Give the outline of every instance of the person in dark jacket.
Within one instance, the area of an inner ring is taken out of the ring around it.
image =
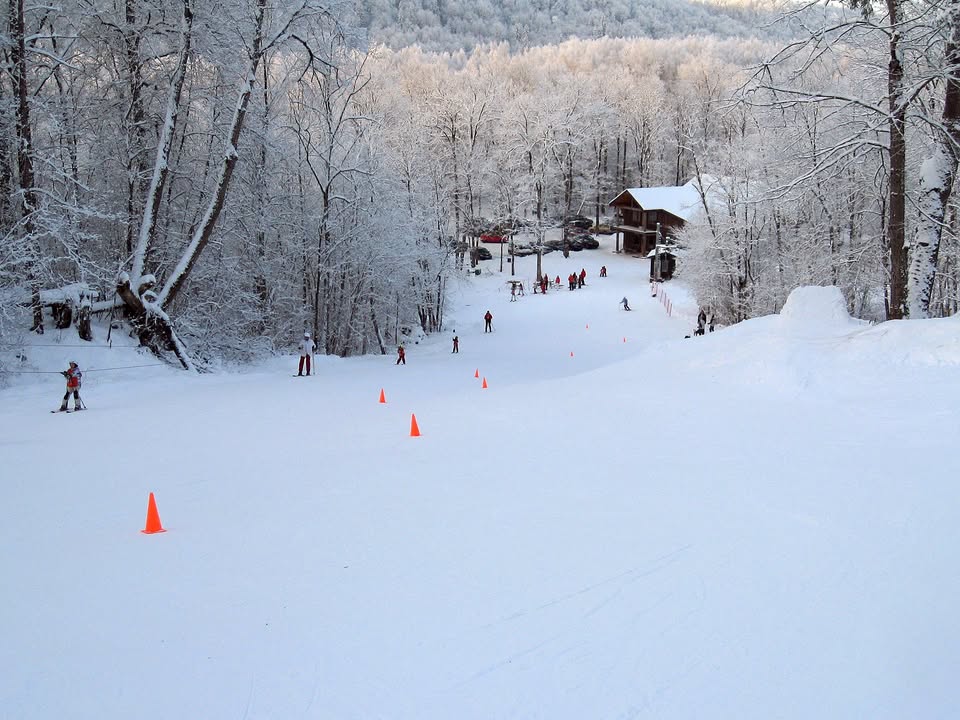
[[[453,346],[452,353],[459,353],[459,340],[458,336],[455,335],[453,338]]]
[[[489,309],[484,316],[485,327],[484,332],[492,332],[492,321],[493,317]]]

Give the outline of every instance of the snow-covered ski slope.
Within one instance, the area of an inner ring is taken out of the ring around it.
[[[676,282],[665,285],[676,305],[672,319],[646,289],[647,261],[613,255],[606,240],[602,250],[544,258],[553,276],[587,268],[587,287],[510,300],[506,277],[490,271],[456,287],[444,335],[407,343],[407,366],[395,366],[395,357],[317,358],[318,376],[293,379],[294,355],[246,371],[193,377],[163,368],[85,376],[86,414],[49,414],[64,393],[59,376],[35,376],[0,393],[0,715],[18,720],[325,719],[435,720],[685,718],[952,718],[960,705],[956,676],[960,663],[960,454],[960,320],[866,325],[846,319],[829,288],[795,293],[783,313],[687,340],[696,313]],[[154,492],[165,534],[142,535],[149,492]],[[78,351],[73,354],[85,370],[108,361]],[[532,275],[533,257],[517,262],[520,276]],[[484,335],[482,315],[490,308],[495,332]],[[451,354],[453,330],[460,338],[460,354]],[[53,350],[50,371],[68,354]],[[414,413],[422,436],[409,437]],[[617,309],[626,294],[634,311]]]

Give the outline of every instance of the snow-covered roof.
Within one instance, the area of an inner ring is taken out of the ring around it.
[[[661,255],[672,255],[676,258],[677,252],[676,247],[672,245],[668,246],[661,245],[659,251]],[[649,258],[655,258],[657,254],[657,248],[655,247],[644,257]]]
[[[674,186],[639,188],[628,188],[625,192],[644,210],[662,210],[670,213],[686,221],[693,219],[702,207],[700,194],[693,180],[682,186]]]

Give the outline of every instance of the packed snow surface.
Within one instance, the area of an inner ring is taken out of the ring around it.
[[[649,261],[613,254],[607,238],[600,250],[543,259],[551,276],[587,269],[586,288],[522,296],[513,303],[497,258],[455,287],[444,333],[406,344],[407,365],[395,366],[395,355],[318,359],[316,377],[295,378],[295,353],[244,372],[190,375],[151,364],[131,347],[76,348],[64,336],[46,335],[64,348],[32,348],[23,367],[54,372],[75,358],[84,370],[86,414],[50,414],[64,392],[58,375],[20,375],[0,395],[0,578],[0,706],[4,717],[28,720],[312,718],[418,720],[689,718],[955,718],[960,641],[960,507],[957,409],[960,405],[960,323],[951,319],[866,325],[847,319],[837,292],[807,288],[792,296],[784,313],[688,339],[697,310],[678,282],[665,284],[673,315],[645,284]],[[154,492],[165,533],[143,535],[148,493]],[[523,258],[516,277],[531,278],[535,258]],[[493,333],[482,333],[485,310],[493,312]],[[422,435],[409,436],[414,413]],[[617,308],[626,294],[633,311]]]

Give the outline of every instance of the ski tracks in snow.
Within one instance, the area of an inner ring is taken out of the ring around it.
[[[649,563],[623,571],[549,600],[533,607],[522,609],[479,627],[479,632],[487,632],[522,619],[544,612],[601,591],[606,591],[586,609],[578,613],[579,622],[585,621],[601,613],[624,593],[628,587],[677,564],[694,545],[687,544],[654,559]],[[571,632],[570,624],[565,621],[563,627],[555,627],[542,639],[481,668],[454,685],[454,689],[459,689],[494,673],[520,659],[535,653]],[[645,615],[661,606],[670,597],[670,593],[659,595],[639,610],[638,616]]]

